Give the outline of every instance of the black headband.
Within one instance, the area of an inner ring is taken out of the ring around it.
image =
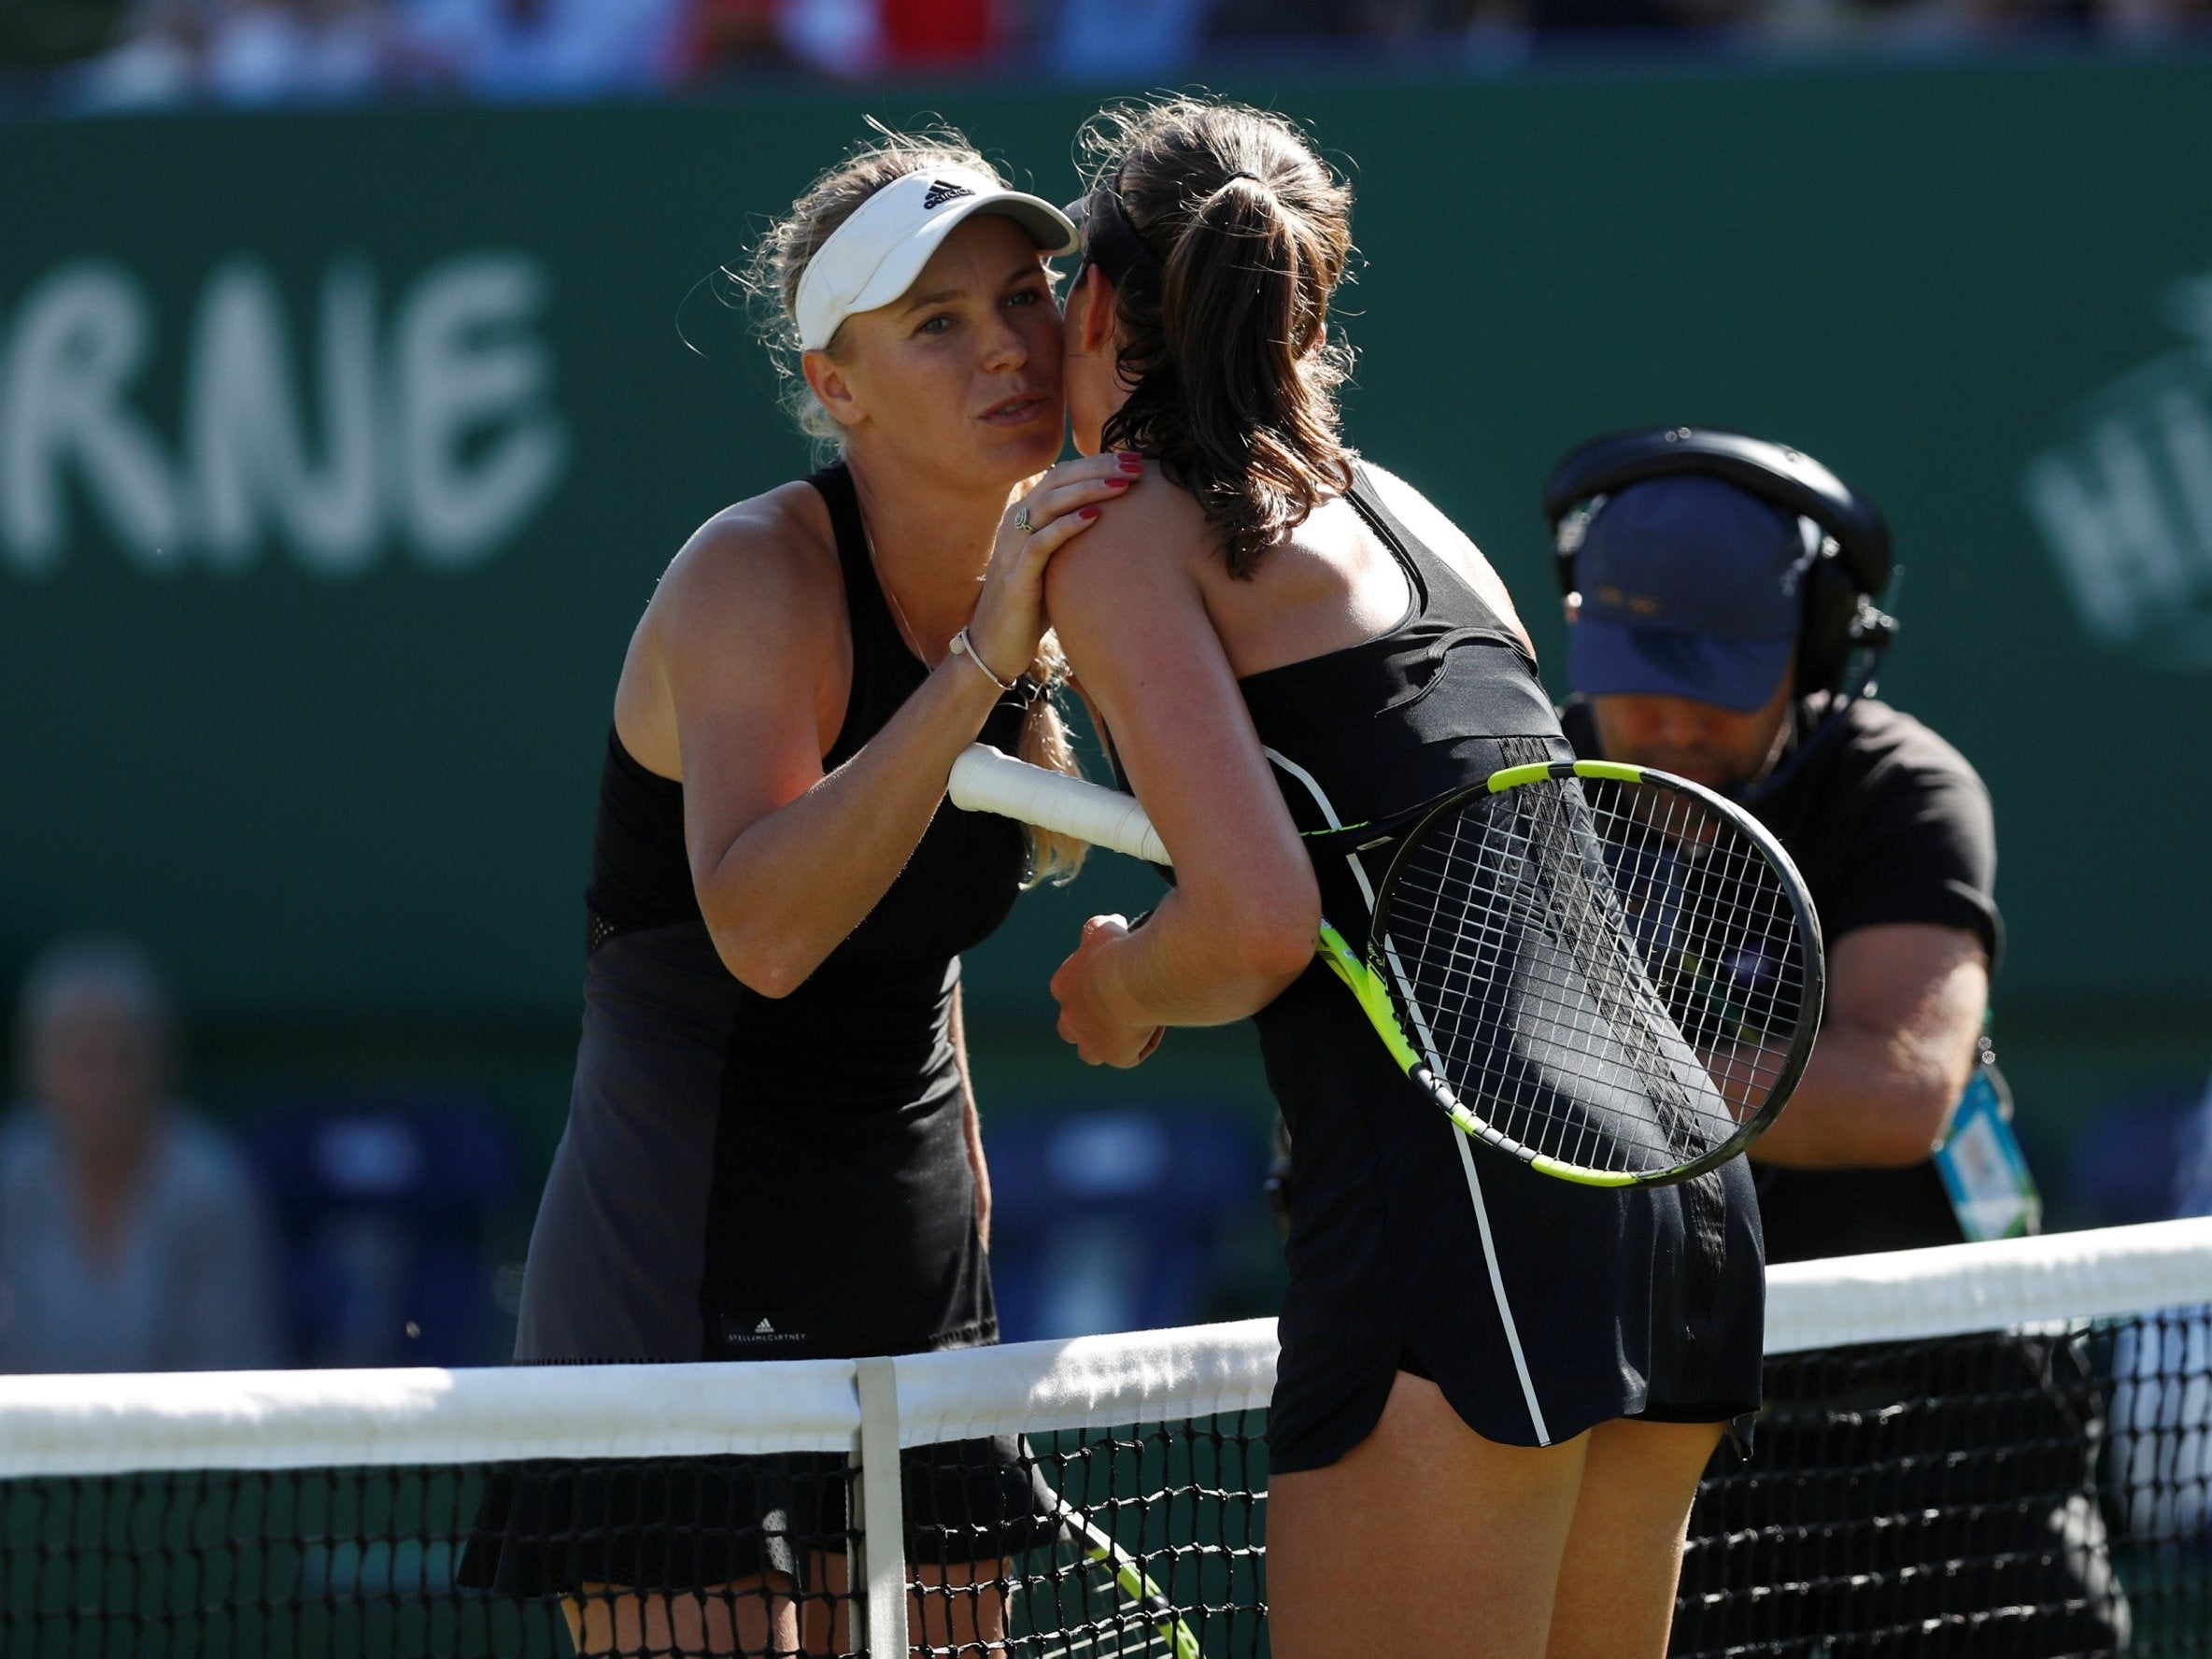
[[[1067,210],[1083,233],[1085,264],[1095,263],[1119,290],[1133,279],[1141,281],[1157,278],[1163,264],[1142,239],[1128,218],[1119,194],[1119,172]]]

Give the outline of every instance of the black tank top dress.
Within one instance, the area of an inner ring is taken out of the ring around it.
[[[787,998],[767,999],[738,982],[721,963],[699,908],[685,846],[682,784],[647,771],[609,732],[589,885],[586,1011],[567,1123],[550,1170],[528,1253],[515,1356],[518,1363],[613,1363],[856,1357],[979,1345],[998,1339],[948,1020],[963,950],[981,943],[1006,918],[1028,857],[1018,825],[943,804],[900,876],[853,933]],[[844,1459],[796,1456],[641,1463],[496,1483],[467,1579],[518,1594],[560,1593],[585,1581],[684,1589],[775,1570],[804,1580],[806,1539],[844,1528]],[[811,477],[832,518],[853,644],[852,689],[826,771],[855,755],[924,681],[928,671],[905,645],[877,583],[851,475],[841,463]],[[966,1561],[1021,1548],[1029,1494],[1012,1442],[985,1442],[909,1469],[910,1523],[959,1529]],[[981,738],[1012,752],[1035,688],[1024,681],[1000,699]],[[915,1538],[915,1560],[943,1555],[942,1540]]]
[[[1468,1426],[1496,1443],[1553,1444],[1617,1416],[1703,1423],[1751,1413],[1760,1399],[1765,1260],[1751,1181],[1741,1160],[1691,1186],[1621,1191],[1580,1186],[1543,1174],[1463,1135],[1397,1068],[1342,985],[1318,961],[1255,1018],[1268,1076],[1290,1129],[1288,1285],[1279,1323],[1282,1350],[1269,1427],[1271,1469],[1289,1472],[1331,1465],[1373,1431],[1397,1370],[1433,1380]],[[1573,758],[1524,647],[1466,579],[1392,516],[1363,470],[1349,499],[1403,567],[1413,599],[1399,626],[1361,645],[1245,677],[1242,696],[1314,862],[1326,915],[1360,949],[1395,838],[1427,803],[1505,765]]]

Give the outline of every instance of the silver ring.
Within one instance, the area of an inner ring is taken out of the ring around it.
[[[1013,520],[1013,527],[1026,534],[1034,534],[1035,527],[1030,520],[1028,503],[1025,500]]]

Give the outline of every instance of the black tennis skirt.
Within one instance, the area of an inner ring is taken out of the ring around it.
[[[1331,1465],[1372,1432],[1399,1370],[1433,1380],[1468,1427],[1494,1442],[1531,1446],[1557,1443],[1610,1418],[1719,1423],[1747,1416],[1760,1405],[1764,1314],[1764,1252],[1754,1189],[1741,1158],[1710,1175],[1701,1199],[1718,1220],[1718,1248],[1699,1244],[1687,1186],[1606,1190],[1546,1176],[1462,1134],[1398,1069],[1342,986],[1317,963],[1257,1018],[1269,1077],[1291,1131],[1289,1282],[1279,1321],[1282,1350],[1269,1418],[1270,1469],[1287,1473]]]

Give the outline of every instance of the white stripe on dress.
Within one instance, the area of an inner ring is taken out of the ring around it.
[[[1447,1120],[1444,1127],[1455,1146],[1464,1170],[1497,1310],[1538,1445],[1552,1444],[1510,1302],[1468,1136]],[[1307,770],[1270,746],[1262,748],[1268,759],[1305,786],[1332,830],[1343,829],[1341,820],[1317,781]],[[1371,923],[1377,896],[1356,850],[1346,854],[1346,862],[1368,906]],[[1385,941],[1385,952],[1409,1008],[1415,1007],[1395,949]],[[1426,1029],[1418,1032],[1430,1065],[1439,1075],[1444,1071]]]

